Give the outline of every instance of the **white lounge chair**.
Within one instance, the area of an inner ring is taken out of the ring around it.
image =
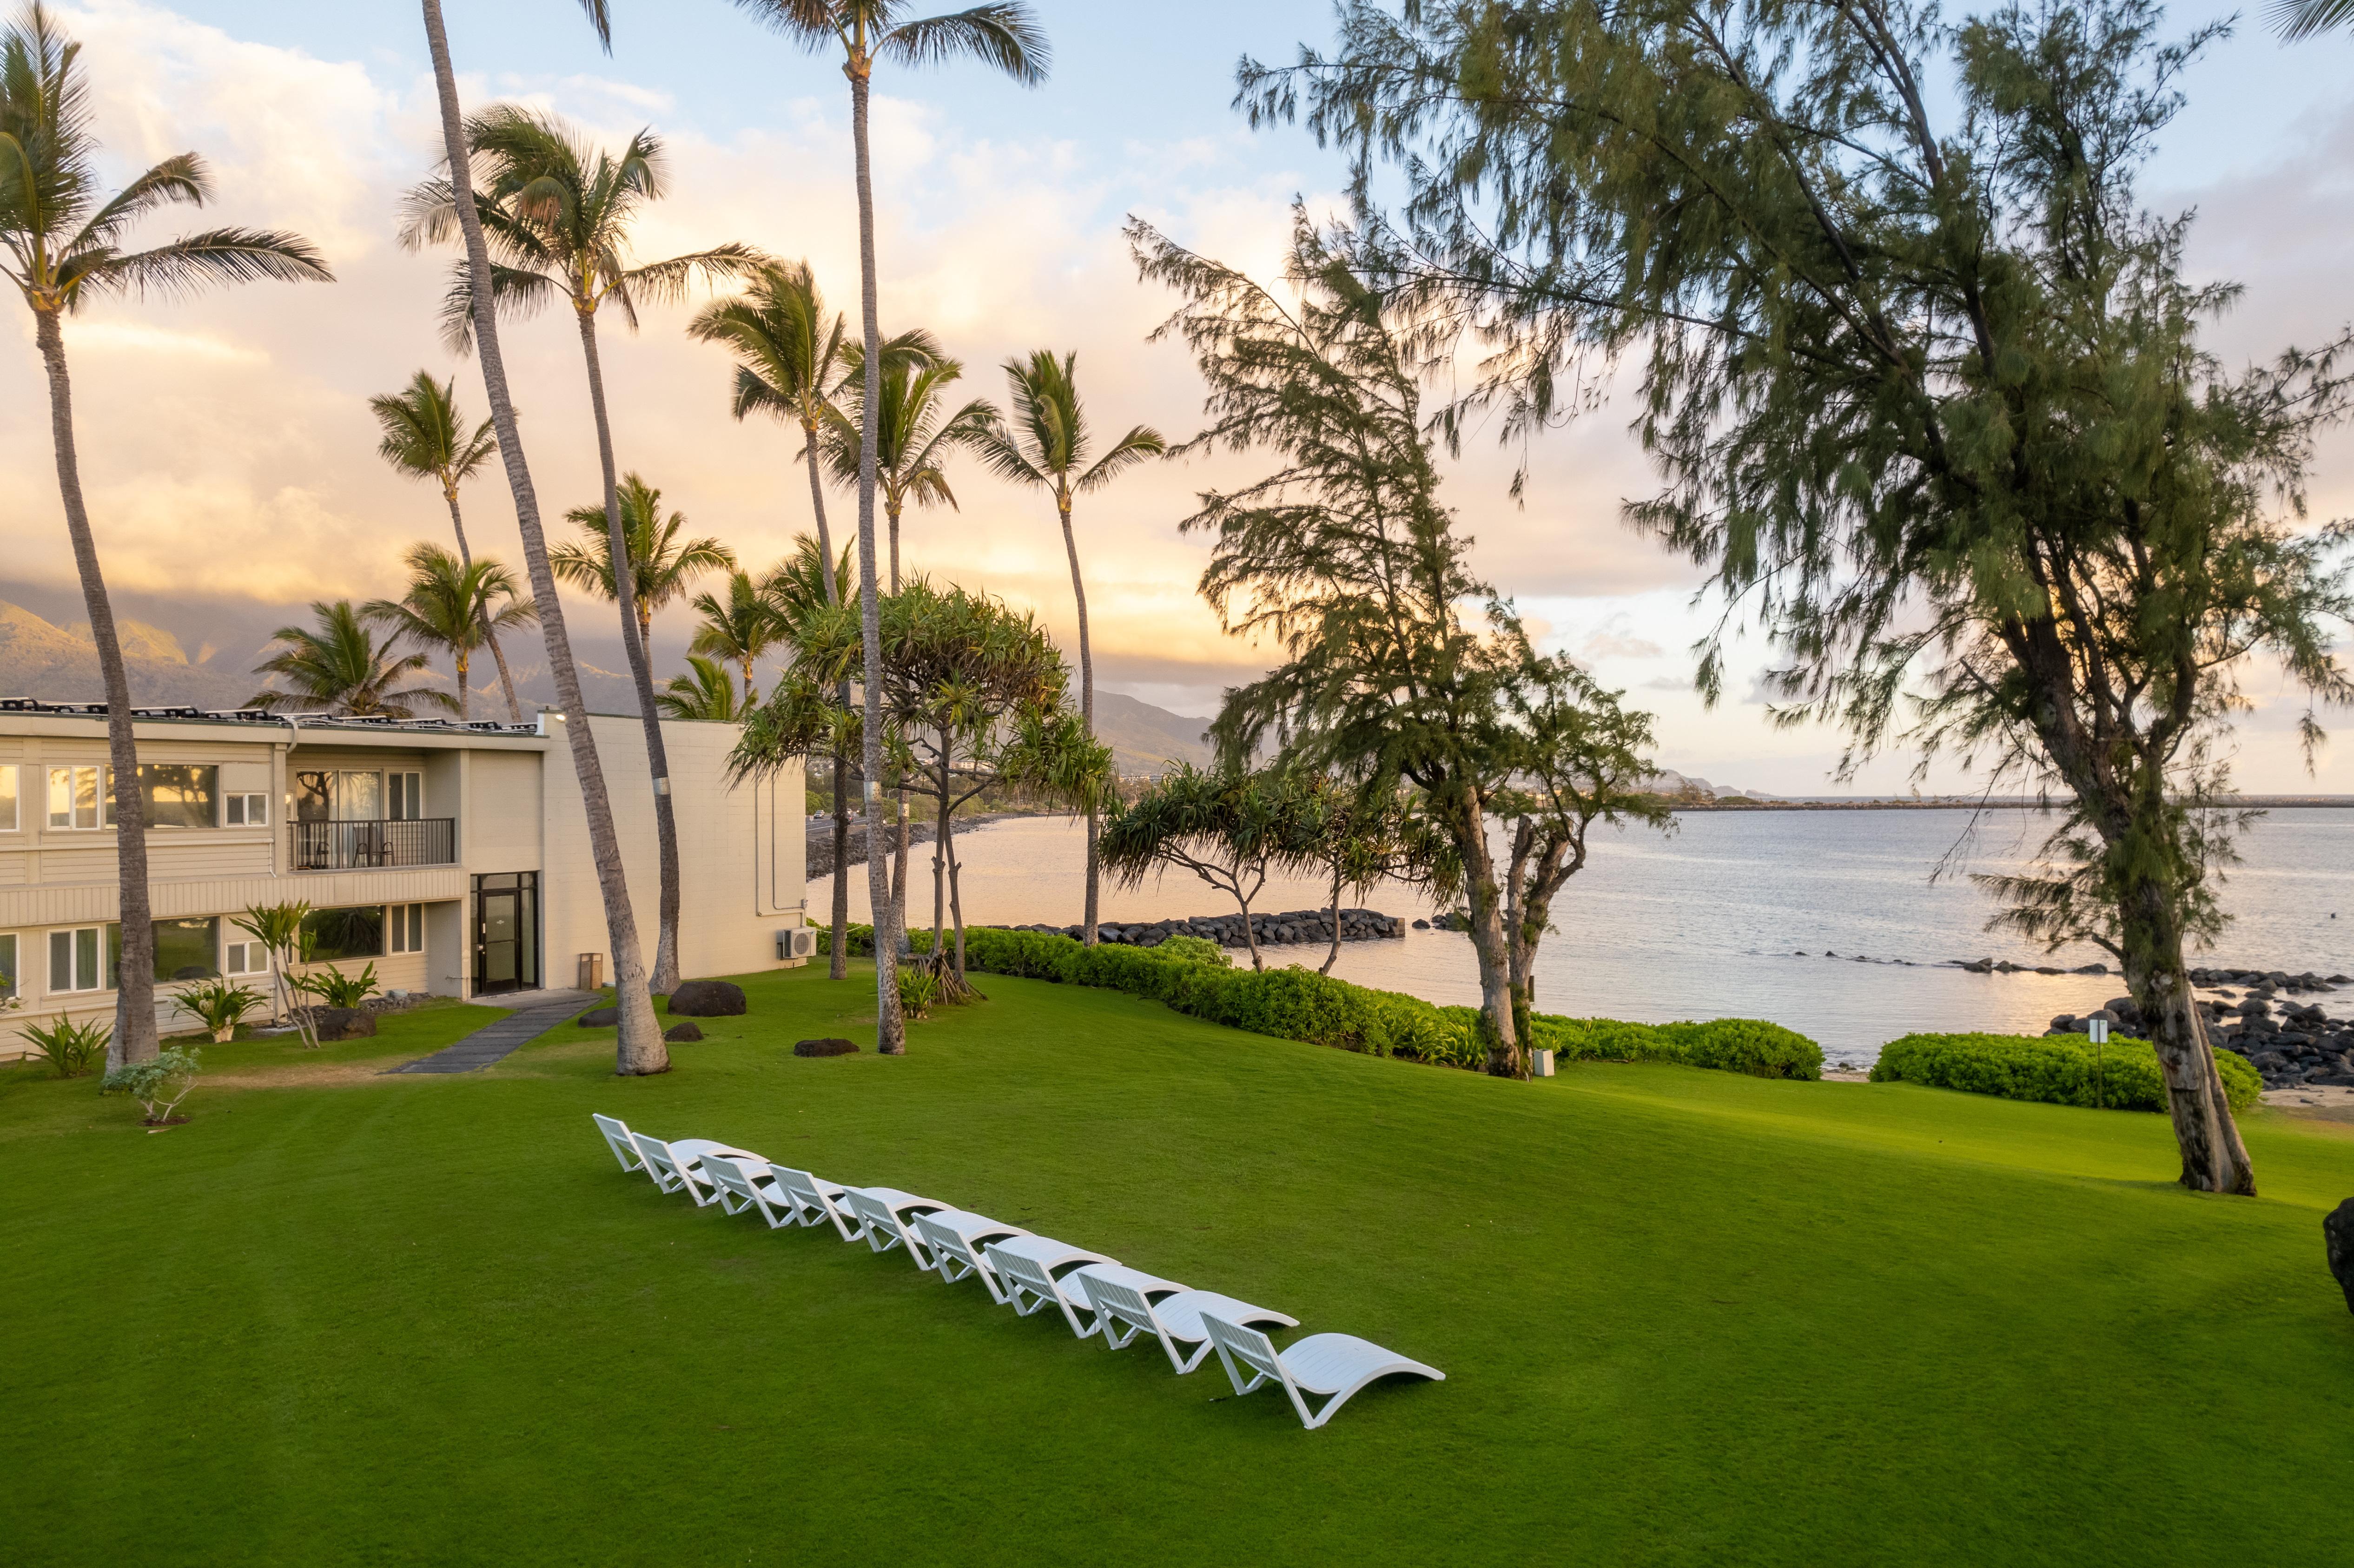
[[[909,1218],[918,1213],[948,1210],[949,1205],[892,1188],[845,1187],[841,1203],[859,1224],[859,1230],[851,1239],[865,1239],[872,1250],[879,1254],[904,1245],[919,1269],[932,1266],[919,1239],[907,1227]]]
[[[859,1230],[841,1204],[846,1188],[795,1168],[771,1166],[769,1173],[775,1187],[791,1202],[800,1224],[811,1226],[830,1221],[845,1242],[859,1240]]]
[[[632,1132],[631,1139],[659,1189],[666,1193],[684,1190],[700,1208],[716,1201],[716,1189],[699,1163],[707,1155],[748,1159],[766,1165],[759,1155],[706,1139],[684,1139],[669,1142]]]
[[[631,1132],[624,1122],[592,1112],[593,1120],[625,1172],[651,1171],[637,1150]]]
[[[1313,1334],[1278,1353],[1267,1335],[1214,1313],[1204,1316],[1204,1323],[1237,1394],[1246,1394],[1271,1382],[1279,1382],[1307,1429],[1319,1428],[1358,1391],[1381,1377],[1401,1374],[1444,1382],[1445,1373],[1354,1336],[1336,1333]],[[1311,1395],[1326,1399],[1320,1410],[1312,1414],[1307,1399]],[[1235,1362],[1248,1367],[1253,1374],[1246,1383]]]
[[[1029,1235],[1027,1230],[966,1211],[942,1210],[917,1214],[911,1227],[930,1253],[930,1266],[948,1283],[970,1276],[980,1276],[994,1298],[1002,1302],[1004,1298],[992,1275],[989,1263],[980,1249],[991,1242]]]
[[[801,1224],[797,1205],[790,1194],[779,1188],[766,1162],[749,1159],[733,1159],[716,1153],[706,1153],[700,1161],[700,1169],[712,1180],[723,1212],[731,1214],[756,1208],[769,1229]]]
[[[1214,1292],[1182,1289],[1155,1302],[1149,1291],[1112,1275],[1098,1275],[1083,1282],[1099,1313],[1099,1324],[1108,1347],[1122,1349],[1142,1332],[1155,1336],[1178,1374],[1188,1374],[1199,1366],[1212,1348],[1209,1330],[1204,1326],[1204,1312],[1214,1312],[1231,1321],[1297,1327],[1297,1319]],[[1181,1352],[1180,1342],[1193,1347]]]
[[[1060,1308],[1076,1334],[1083,1338],[1093,1331],[1093,1324],[1082,1325],[1059,1277],[1088,1265],[1118,1266],[1116,1259],[1048,1237],[1028,1234],[1004,1242],[991,1244],[983,1250],[996,1278],[992,1295],[1025,1317],[1052,1303]],[[1079,1307],[1086,1308],[1085,1297],[1080,1297]]]

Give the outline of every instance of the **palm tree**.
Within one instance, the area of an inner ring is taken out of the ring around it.
[[[634,331],[638,304],[681,299],[695,278],[710,281],[751,271],[765,260],[755,249],[735,243],[640,265],[631,264],[630,232],[643,206],[665,194],[663,144],[649,130],[636,133],[619,156],[591,149],[557,115],[498,104],[476,116],[466,127],[468,150],[487,185],[486,199],[477,205],[486,243],[499,254],[489,279],[494,302],[514,314],[527,315],[561,298],[571,304],[580,339],[599,444],[608,525],[620,529],[616,465],[596,330],[598,313],[610,303]],[[679,868],[674,811],[651,667],[626,628],[638,610],[626,556],[614,585],[654,784],[660,874],[660,923],[652,987],[666,993],[678,984]],[[414,246],[449,238],[458,227],[454,182],[447,177],[427,182],[410,195],[403,240]],[[466,347],[474,337],[470,275],[462,269],[443,309],[444,334],[454,346]]]
[[[372,397],[368,402],[383,433],[378,453],[398,471],[413,478],[433,480],[440,485],[449,509],[461,566],[471,567],[472,559],[464,529],[459,496],[460,485],[477,472],[498,450],[492,420],[486,419],[469,435],[456,402],[454,376],[446,384],[435,381],[429,371],[419,370],[402,392]],[[484,640],[493,653],[511,721],[521,723],[522,708],[494,628],[485,624]]]
[[[152,166],[111,197],[102,195],[87,83],[77,64],[80,47],[64,36],[44,5],[27,5],[0,36],[0,272],[18,288],[31,313],[48,385],[53,445],[62,504],[107,699],[110,758],[117,779],[138,778],[127,674],[81,486],[61,321],[89,300],[110,294],[184,293],[207,284],[262,281],[330,281],[332,272],[307,241],[284,232],[228,228],[200,231],[144,250],[122,248],[138,219],[170,204],[203,205],[214,195],[209,171],[198,154],[185,152]],[[143,802],[128,788],[117,804],[117,853],[122,944],[116,1022],[108,1049],[110,1067],[146,1061],[158,1054]]]
[[[736,0],[738,5],[794,41],[815,51],[841,48],[851,93],[855,189],[859,217],[864,404],[879,405],[884,354],[880,328],[869,130],[870,79],[878,59],[914,64],[938,63],[961,56],[979,58],[1029,86],[1044,79],[1049,48],[1030,7],[1020,0],[992,0],[963,11],[928,18],[905,19],[905,0]],[[883,760],[882,674],[875,506],[878,459],[870,421],[859,467],[859,540],[864,722],[863,743],[866,814],[871,827],[878,814]],[[896,991],[896,944],[877,936],[878,1052],[897,1054],[905,1050],[905,1030]],[[871,904],[880,920],[891,904],[887,874],[878,857],[869,854]]]
[[[887,521],[890,592],[900,589],[900,531],[904,511],[909,503],[958,505],[942,465],[958,448],[977,446],[990,430],[993,411],[985,400],[971,400],[943,418],[942,393],[962,375],[961,364],[938,354],[922,334],[891,340],[894,345],[921,345],[894,357],[887,347],[881,382],[875,444],[876,485]],[[824,438],[830,467],[843,482],[856,482],[865,444],[863,351],[854,344],[844,353],[852,376],[846,408],[828,408]]]
[[[1090,463],[1091,444],[1075,380],[1075,352],[1057,358],[1051,350],[1038,350],[1026,360],[1009,360],[1004,366],[1013,409],[1011,423],[996,422],[978,444],[981,455],[1002,476],[1052,492],[1069,561],[1076,609],[1083,720],[1089,738],[1093,739],[1093,685],[1090,632],[1083,577],[1073,524],[1074,497],[1102,488],[1127,467],[1168,450],[1164,436],[1147,426],[1135,426]],[[1089,810],[1083,932],[1086,945],[1097,944],[1100,875],[1097,812]]]
[[[618,1007],[616,1072],[631,1075],[666,1072],[671,1064],[652,1003],[608,789],[583,701],[564,615],[548,557],[535,492],[520,436],[499,337],[492,258],[474,193],[455,75],[440,0],[419,0],[434,74],[452,214],[463,244],[475,344],[516,514],[530,582],[578,779],[608,927]],[[582,0],[592,23],[610,48],[605,0]]]
[[[689,673],[673,677],[656,699],[663,716],[675,719],[740,723],[749,705],[737,696],[733,677],[719,661],[699,655],[688,656]]]
[[[2277,0],[2272,8],[2275,25],[2284,39],[2296,41],[2342,27],[2354,19],[2354,0]]]
[[[254,673],[285,679],[288,690],[266,685],[245,705],[268,710],[289,708],[343,715],[372,715],[400,719],[412,718],[420,705],[455,710],[458,702],[448,694],[429,687],[399,683],[428,670],[429,660],[423,652],[399,653],[400,630],[376,641],[350,601],[313,602],[316,630],[290,625],[278,628]]]
[[[726,599],[707,591],[696,596],[691,605],[704,619],[690,642],[690,653],[736,661],[742,673],[744,708],[758,705],[754,665],[783,635],[775,608],[764,598],[749,575],[739,568],[731,570]]]
[[[403,557],[413,576],[402,600],[372,600],[360,610],[363,620],[382,625],[424,647],[447,649],[453,662],[456,689],[455,709],[461,722],[470,719],[470,666],[472,651],[494,640],[497,630],[528,625],[536,618],[534,604],[518,597],[518,586],[511,573],[495,560],[464,561],[430,542],[415,545]]]
[[[566,582],[617,602],[626,583],[634,583],[633,623],[624,625],[625,641],[634,637],[638,653],[649,665],[652,616],[684,595],[691,579],[715,569],[734,569],[737,564],[733,552],[716,536],[680,537],[687,520],[675,510],[664,520],[661,514],[661,492],[647,485],[636,472],[625,476],[613,504],[622,521],[628,546],[620,573],[611,553],[608,507],[590,504],[571,508],[566,517],[583,530],[588,539],[559,544],[550,557],[556,575]]]

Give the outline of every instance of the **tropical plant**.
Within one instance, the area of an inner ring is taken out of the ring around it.
[[[1241,914],[1246,945],[1255,971],[1266,968],[1252,926],[1251,906],[1270,874],[1288,866],[1304,835],[1299,820],[1305,803],[1299,776],[1285,768],[1200,768],[1181,762],[1146,788],[1135,800],[1115,808],[1101,831],[1102,867],[1117,886],[1132,889],[1171,869],[1185,871],[1235,900]]]
[[[975,447],[987,429],[991,411],[986,402],[975,398],[948,414],[941,396],[962,375],[961,364],[938,353],[925,334],[911,333],[892,340],[879,382],[875,438],[876,484],[888,528],[889,592],[897,593],[901,588],[900,539],[902,519],[907,505],[957,504],[943,465],[957,449]],[[865,440],[866,409],[863,350],[854,343],[843,351],[849,380],[840,400],[827,411],[823,438],[828,461],[836,477],[846,483],[857,483]]]
[[[942,63],[958,57],[978,58],[1027,85],[1044,79],[1048,47],[1029,6],[1019,0],[991,0],[963,11],[926,18],[908,18],[904,0],[737,0],[738,5],[787,37],[813,51],[841,50],[849,85],[860,246],[864,400],[868,407],[879,406],[885,358],[881,331],[869,133],[869,109],[873,71],[880,59],[912,65]],[[863,432],[858,486],[859,564],[864,660],[864,784],[869,829],[879,819],[879,791],[884,775],[880,603],[875,508],[878,469],[875,423],[867,420]],[[878,1052],[887,1054],[904,1050],[896,985],[896,939],[877,944]],[[886,871],[879,855],[868,855],[871,907],[888,924],[894,906]]]
[[[1712,573],[1714,589],[1777,649],[1766,688],[1787,720],[1839,723],[1851,769],[1893,742],[1911,746],[1925,768],[1944,751],[2060,800],[2061,821],[2032,874],[1990,880],[2006,925],[2052,945],[2089,940],[2116,956],[2165,1071],[2185,1186],[2248,1193],[2255,1183],[2186,969],[2185,950],[2220,927],[2214,882],[2240,819],[2225,805],[2229,726],[2249,671],[2274,668],[2325,702],[2354,699],[2337,646],[2354,610],[2337,534],[2302,522],[2314,432],[2348,413],[2350,336],[2228,370],[2199,336],[2240,291],[2185,268],[2190,218],[2145,209],[2139,175],[2184,101],[2179,84],[2222,25],[2166,38],[2150,0],[1994,8],[1951,26],[1925,4],[1696,10],[1683,0],[1602,7],[1551,0],[1507,7],[1350,8],[1342,58],[1244,78],[1246,101],[1274,113],[1297,101],[1352,150],[1363,192],[1385,186],[1370,162],[1394,156],[1403,173],[1404,230],[1366,215],[1373,267],[1413,308],[1426,352],[1447,357],[1454,326],[1476,333],[1486,374],[1474,392],[1518,435],[1575,406],[1580,353],[1645,356],[1637,430],[1663,482],[1628,518]],[[1715,636],[1702,657],[1702,693],[1719,695],[1730,643]]]
[[[2271,8],[2275,26],[2285,40],[2300,41],[2325,32],[2339,29],[2354,19],[2354,0],[2275,0]]]
[[[508,569],[491,558],[466,562],[430,542],[419,542],[403,556],[412,577],[408,590],[399,601],[375,599],[361,609],[362,619],[386,627],[420,645],[445,649],[452,660],[456,694],[454,707],[461,722],[470,716],[472,652],[496,636],[497,630],[532,624],[536,614],[530,600],[518,598],[519,587]]]
[[[756,250],[736,243],[631,266],[630,232],[646,205],[665,194],[664,157],[661,143],[649,130],[637,132],[619,155],[589,148],[558,116],[500,104],[477,115],[467,126],[467,143],[487,191],[477,207],[487,242],[500,260],[489,279],[494,302],[514,315],[528,315],[561,299],[571,305],[581,345],[599,453],[604,524],[611,532],[626,531],[597,334],[598,314],[610,304],[634,331],[639,303],[681,300],[695,279],[713,281],[748,271],[763,260]],[[650,661],[650,611],[641,607],[627,550],[612,564],[611,592],[622,620],[622,640],[638,700],[654,794],[660,882],[660,923],[652,988],[666,993],[678,984],[679,868],[674,808]],[[411,195],[404,238],[415,245],[449,238],[457,226],[453,186],[447,178],[428,182]],[[445,337],[461,348],[473,341],[470,275],[461,268],[443,309]]]
[[[1150,949],[1157,956],[1171,961],[1202,965],[1221,969],[1231,968],[1231,959],[1219,944],[1207,938],[1181,934],[1173,934],[1164,938]]]
[[[223,978],[214,978],[184,989],[175,999],[181,1007],[206,1027],[215,1044],[228,1043],[244,1019],[268,1002],[262,992]]]
[[[358,976],[347,975],[333,965],[296,976],[291,982],[295,989],[316,999],[320,1007],[346,1010],[358,1008],[379,990],[374,964],[370,960]]]
[[[468,435],[456,401],[455,379],[438,383],[427,370],[419,370],[401,393],[375,396],[368,402],[383,433],[378,454],[398,471],[413,478],[430,479],[440,487],[449,509],[461,564],[471,568],[472,558],[464,528],[459,490],[498,451],[493,421],[485,419]],[[493,653],[511,721],[522,722],[521,705],[494,627],[485,621],[482,638]]]
[[[400,630],[376,641],[349,600],[313,602],[316,630],[290,625],[278,629],[254,673],[287,681],[286,690],[266,685],[246,705],[273,710],[289,708],[340,715],[411,718],[420,705],[457,710],[458,699],[435,688],[400,683],[427,670],[429,660],[423,652],[399,653]]]
[[[127,1092],[142,1107],[143,1125],[157,1129],[185,1119],[175,1115],[178,1107],[196,1086],[201,1070],[199,1048],[176,1046],[165,1049],[151,1060],[110,1070],[101,1083],[101,1092]]]
[[[688,521],[679,511],[662,516],[662,493],[632,471],[623,478],[617,492],[617,504],[628,543],[626,572],[633,585],[633,629],[642,647],[649,649],[653,614],[683,597],[694,578],[714,570],[734,570],[738,564],[731,549],[715,536],[681,537]],[[619,586],[605,507],[590,503],[568,510],[567,519],[580,528],[588,537],[558,545],[550,558],[559,579],[611,601],[619,600]]]
[[[922,1021],[928,1018],[932,1008],[946,999],[941,973],[934,967],[911,967],[900,970],[896,977],[896,991],[903,1012],[909,1021]]]
[[[703,619],[690,642],[690,653],[737,662],[743,678],[742,707],[756,706],[758,695],[755,679],[755,662],[772,649],[783,633],[775,606],[764,596],[751,576],[738,567],[730,569],[726,599],[708,591],[697,595],[691,604]]]
[[[1075,377],[1076,352],[1057,357],[1049,350],[1037,350],[1025,360],[1009,360],[1004,366],[1013,408],[1012,420],[993,419],[977,445],[983,459],[1004,478],[1047,490],[1054,499],[1070,567],[1076,615],[1083,721],[1092,737],[1094,689],[1090,630],[1083,577],[1073,524],[1074,498],[1101,489],[1130,465],[1167,451],[1166,439],[1150,427],[1136,425],[1097,456],[1094,452]],[[1097,942],[1099,905],[1098,819],[1089,812],[1082,938],[1088,946]]]
[[[123,248],[143,217],[171,205],[203,206],[214,194],[210,171],[197,154],[182,153],[153,165],[111,196],[103,195],[88,85],[80,67],[80,45],[68,39],[38,0],[20,10],[0,37],[0,273],[17,288],[29,311],[48,380],[51,438],[61,501],[106,700],[110,760],[119,779],[138,776],[131,692],[80,477],[62,320],[90,301],[110,296],[185,295],[206,286],[262,281],[329,281],[333,275],[309,242],[287,232],[233,228],[205,229],[143,250]],[[111,1049],[117,1062],[145,1060],[156,1052],[152,912],[143,804],[133,790],[118,804],[117,876],[125,950]]]
[[[851,757],[860,755],[856,724],[845,722],[852,707],[848,672],[839,677],[835,691],[815,700],[815,705],[795,721],[800,740],[816,739],[822,743],[816,749],[786,749],[782,735],[771,734],[773,754],[812,761],[822,754],[830,765],[832,883],[831,930],[847,929],[849,872],[848,784]],[[821,542],[802,534],[795,538],[793,550],[761,579],[760,591],[777,613],[786,648],[798,649],[810,619],[849,599],[855,578],[851,549],[844,548],[829,572]],[[829,947],[829,975],[835,980],[846,979],[847,952],[840,943]],[[766,708],[755,708],[747,715],[748,723],[759,725]]]
[[[297,973],[311,959],[307,922],[313,908],[307,901],[292,901],[268,906],[251,906],[233,920],[237,927],[262,945],[270,959],[271,1018],[291,1017],[302,1045],[315,1049],[319,1044],[315,1028],[306,1009],[296,1006],[295,997],[304,992]]]
[[[79,1025],[61,1013],[51,1025],[24,1024],[21,1034],[62,1078],[88,1075],[96,1061],[107,1054],[112,1029],[95,1021]]]
[[[737,693],[733,675],[716,661],[695,653],[688,657],[689,673],[670,678],[665,691],[658,694],[656,700],[665,718],[718,722],[739,722],[749,707]]]
[[[534,601],[541,608],[540,627],[582,800],[590,849],[605,914],[618,1009],[616,1071],[623,1075],[662,1073],[671,1065],[652,1004],[608,787],[586,710],[564,614],[547,553],[540,509],[523,444],[504,362],[489,243],[475,196],[464,123],[440,0],[421,0],[422,17],[436,89],[451,217],[462,245],[472,333],[515,513]],[[606,0],[582,0],[588,18],[610,49],[610,29]]]

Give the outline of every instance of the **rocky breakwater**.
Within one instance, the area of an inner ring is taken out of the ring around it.
[[[1200,916],[1144,923],[1098,922],[1098,939],[1107,943],[1150,947],[1173,935],[1191,936],[1236,948],[1246,947],[1241,916]],[[1330,944],[1333,938],[1332,910],[1323,909],[1267,914],[1253,913],[1250,928],[1258,945]],[[1344,941],[1403,938],[1407,926],[1405,919],[1362,907],[1339,910],[1340,938]],[[1065,927],[1037,924],[1003,928],[1081,938],[1084,930],[1077,923]]]
[[[2354,1018],[2328,1016],[2332,1011],[2354,1012],[2354,1007],[2294,1000],[2297,995],[2327,992],[2354,982],[2349,977],[2200,969],[2190,971],[2194,983],[2216,992],[2197,1001],[2216,1046],[2240,1054],[2258,1071],[2267,1090],[2310,1085],[2354,1087]],[[2144,1019],[2131,997],[2119,997],[2084,1017],[2062,1015],[2054,1019],[2049,1033],[2087,1033],[2093,1019],[2105,1020],[2122,1035],[2139,1037]],[[2244,992],[2221,987],[2244,987]]]

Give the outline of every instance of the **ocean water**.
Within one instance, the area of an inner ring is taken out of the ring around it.
[[[1966,974],[1948,962],[1986,957],[2069,968],[2107,958],[2089,947],[2046,955],[2017,938],[1983,929],[1994,903],[1967,875],[2024,868],[2051,821],[2029,810],[1898,810],[1688,813],[1671,832],[1599,831],[1588,866],[1564,889],[1538,963],[1537,1004],[1543,1011],[1653,1022],[1731,1016],[1767,1018],[1815,1037],[1839,1061],[1868,1062],[1883,1042],[1917,1030],[2042,1031],[2055,1013],[2086,1012],[2124,990],[2117,976]],[[2275,810],[2249,831],[2221,893],[2232,923],[2206,961],[2223,966],[2354,973],[2354,808]],[[1076,923],[1081,911],[1084,835],[1073,818],[1031,818],[1002,822],[958,837],[966,920],[977,924]],[[1477,973],[1467,937],[1412,929],[1405,940],[1343,944],[1336,976],[1443,1002],[1477,1002]],[[1173,874],[1133,890],[1105,889],[1103,916],[1112,922],[1233,911],[1232,902],[1193,877]],[[1271,881],[1253,906],[1268,912],[1320,906],[1324,893],[1310,883]],[[1414,918],[1434,912],[1415,890],[1390,884],[1349,902]],[[911,923],[928,927],[931,912],[930,845],[911,851]],[[1322,962],[1323,948],[1270,948],[1269,962]],[[851,868],[853,918],[867,918],[864,868]],[[811,909],[821,917],[831,904],[828,881],[811,882]]]

